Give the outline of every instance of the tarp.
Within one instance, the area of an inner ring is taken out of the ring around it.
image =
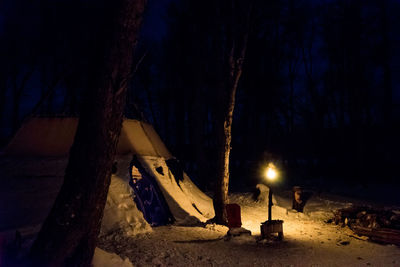
[[[133,198],[139,210],[142,211],[144,217],[148,223],[152,226],[159,226],[169,224],[174,221],[173,217],[165,200],[159,188],[157,183],[152,176],[147,173],[135,156],[131,162],[130,167],[130,181],[129,183],[132,188],[134,193]]]

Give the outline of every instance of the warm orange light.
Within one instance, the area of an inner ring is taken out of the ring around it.
[[[278,173],[274,164],[273,163],[269,163],[267,168],[266,171],[266,177],[269,181],[273,181],[277,178],[278,174]]]

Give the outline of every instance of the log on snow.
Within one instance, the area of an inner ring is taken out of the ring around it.
[[[376,229],[358,226],[353,226],[352,229],[357,235],[362,235],[367,236],[373,241],[385,243],[392,244],[400,245],[400,230],[396,230],[387,228],[380,228]]]

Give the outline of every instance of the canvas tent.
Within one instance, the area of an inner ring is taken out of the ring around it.
[[[136,120],[124,119],[117,150],[118,172],[112,177],[128,184],[130,179],[130,163],[134,155],[140,163],[141,167],[154,179],[162,194],[177,224],[194,224],[200,222],[204,222],[213,216],[212,200],[202,192],[197,187],[183,171],[177,171],[172,163],[176,162],[154,129],[150,124]],[[78,123],[78,118],[43,118],[37,117],[27,120],[5,149],[5,155],[17,157],[35,159],[42,158],[66,158],[73,141]]]
[[[41,156],[45,157],[62,156],[68,155],[71,146],[74,138],[78,123],[78,118],[48,118],[34,117],[25,122],[5,149],[5,153],[9,155],[30,156]],[[151,125],[137,120],[124,119],[117,150],[117,154],[121,155],[130,153],[145,156],[156,156],[163,157],[167,159],[173,157],[163,143],[160,138]]]

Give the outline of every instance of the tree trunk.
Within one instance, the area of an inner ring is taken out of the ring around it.
[[[229,174],[229,160],[231,145],[231,130],[233,118],[233,114],[235,102],[235,97],[237,89],[237,84],[229,84],[229,97],[224,114],[222,127],[218,131],[218,138],[219,142],[218,147],[218,158],[216,192],[215,190],[214,203],[215,217],[216,223],[226,225],[227,223],[227,216],[225,206],[228,202]],[[238,78],[241,76],[238,74]]]
[[[227,225],[227,216],[225,206],[228,202],[229,174],[229,159],[231,147],[231,142],[232,138],[231,133],[233,117],[233,113],[235,104],[235,98],[239,80],[242,73],[242,69],[246,51],[248,38],[248,30],[251,8],[249,8],[246,20],[246,24],[241,36],[236,35],[238,30],[238,25],[235,24],[235,11],[238,12],[238,7],[234,7],[234,2],[232,2],[232,22],[231,26],[235,25],[236,27],[231,29],[232,30],[230,40],[232,41],[229,55],[227,65],[229,69],[226,85],[222,93],[222,118],[217,129],[218,140],[217,149],[217,179],[214,197],[215,222],[219,224]]]
[[[127,86],[132,62],[133,47],[136,41],[146,0],[131,1],[127,0],[115,0],[110,9],[110,22],[105,30],[104,43],[99,55],[97,67],[91,80],[83,106],[74,142],[72,146],[63,184],[54,205],[30,251],[30,258],[34,264],[41,266],[90,266],[99,233],[110,181],[112,163],[115,156],[118,139],[120,134]]]

